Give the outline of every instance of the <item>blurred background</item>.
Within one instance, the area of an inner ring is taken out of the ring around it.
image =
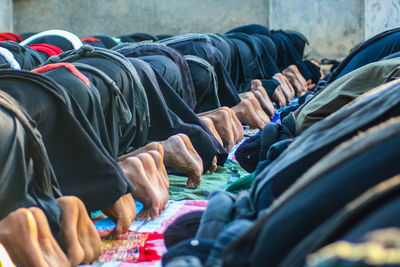
[[[96,34],[107,34],[113,36],[137,32],[144,32],[152,34],[170,34],[174,35],[192,32],[215,32],[222,33],[236,26],[253,23],[261,24],[274,29],[290,29],[302,32],[308,39],[310,43],[305,55],[318,60],[325,57],[332,58],[341,58],[348,54],[351,48],[368,38],[386,29],[400,26],[400,0],[244,0],[65,0],[0,0],[0,32],[8,31],[17,33],[36,32],[52,29],[61,29],[70,31],[81,37]]]

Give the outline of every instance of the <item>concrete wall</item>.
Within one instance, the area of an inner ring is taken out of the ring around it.
[[[325,57],[342,57],[346,56],[351,48],[364,40],[364,0],[301,0],[271,0],[270,15],[270,27],[273,29],[290,29],[302,32],[308,38],[310,46],[307,52],[311,58],[312,57],[319,59]]]
[[[246,1],[236,0],[115,0],[14,0],[14,10],[15,32],[25,32],[40,31],[57,28],[70,31],[80,36],[103,33],[115,36],[136,32],[145,32],[155,34],[165,33],[172,34],[178,34],[190,32],[224,32],[235,26],[251,23],[268,24],[269,0],[250,0]]]
[[[94,34],[108,34],[114,36],[136,32],[179,34],[191,32],[217,32],[222,33],[236,26],[252,23],[257,23],[268,26],[273,29],[291,29],[300,31],[309,39],[310,45],[305,52],[310,57],[320,59],[324,57],[335,58],[341,58],[347,55],[350,49],[364,40],[386,29],[400,26],[400,0],[246,0],[95,0],[0,0],[0,31],[11,31],[13,25],[15,33],[34,32],[57,28],[70,31],[82,37]]]
[[[385,30],[390,29],[396,27],[400,27],[400,0],[365,0],[365,40]]]
[[[12,32],[13,30],[13,4],[12,0],[0,0],[0,32]]]

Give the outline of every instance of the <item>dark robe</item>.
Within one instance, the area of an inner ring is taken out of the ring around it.
[[[362,43],[352,50],[350,54],[342,61],[334,71],[329,79],[329,83],[343,76],[352,71],[365,65],[379,60],[386,56],[387,56],[400,50],[400,28],[397,28],[386,31],[375,36]]]
[[[365,241],[366,235],[374,230],[394,227],[396,228],[400,227],[400,210],[397,208],[400,203],[400,178],[398,175],[381,183],[365,192],[317,228],[300,242],[297,245],[285,258],[281,265],[284,266],[303,266],[308,255],[329,244],[341,240],[358,243]]]
[[[34,70],[34,72],[38,72],[54,80],[66,90],[70,97],[74,99],[78,105],[76,108],[80,109],[79,112],[82,112],[86,116],[79,118],[84,121],[80,124],[85,125],[90,124],[91,128],[85,130],[88,132],[93,130],[92,138],[99,138],[98,145],[103,147],[102,149],[107,151],[115,160],[117,160],[117,156],[116,152],[111,145],[111,141],[108,135],[106,121],[105,121],[102,109],[100,95],[98,89],[94,87],[94,85],[90,83],[89,79],[81,73],[71,63],[61,63],[61,67],[59,64],[50,64]]]
[[[218,96],[218,80],[213,66],[203,59],[192,55],[185,56],[185,57],[189,65],[190,71],[191,71],[196,92],[196,106],[194,110],[195,113],[199,113],[212,110],[221,107],[221,105]]]
[[[105,48],[110,49],[119,44],[118,43],[118,42],[114,40],[111,36],[105,35],[93,35],[94,40],[97,40],[93,42],[88,42],[87,44],[94,46],[101,47]],[[83,42],[85,43],[84,40]]]
[[[226,34],[231,33],[239,33],[254,34],[258,34],[265,35],[269,37],[271,37],[271,31],[266,27],[262,25],[258,24],[248,24],[250,25],[245,25],[237,27],[226,32]]]
[[[0,179],[1,186],[0,203],[0,219],[6,217],[9,213],[21,208],[38,207],[42,209],[45,213],[54,236],[57,236],[59,229],[59,224],[61,217],[61,209],[54,197],[59,197],[61,196],[55,176],[42,142],[41,136],[35,127],[35,123],[15,100],[3,91],[0,91]]]
[[[155,55],[162,55],[166,56],[174,62],[178,67],[180,71],[181,79],[183,84],[182,93],[182,97],[186,104],[193,110],[196,104],[195,91],[192,80],[191,74],[187,63],[183,55],[174,49],[158,43],[150,44],[126,44],[120,45],[114,48],[118,52],[128,57],[137,57]]]
[[[304,35],[299,32],[291,30],[285,30],[285,33],[290,37],[295,48],[298,53],[302,58],[304,55],[305,46],[309,44],[308,40],[307,39]]]
[[[145,88],[149,101],[151,120],[151,126],[149,132],[149,141],[162,141],[175,134],[182,133],[188,135],[194,147],[203,161],[204,169],[208,169],[214,157],[217,156],[218,164],[223,165],[227,157],[227,153],[214,137],[210,131],[188,107],[165,80],[158,72],[153,70],[149,64],[139,58],[128,58],[136,69]]]
[[[129,43],[145,41],[158,41],[158,39],[156,36],[146,33],[133,33],[131,34],[130,34],[119,36],[121,42],[125,42]]]
[[[291,249],[321,224],[342,208],[348,203],[373,186],[400,173],[400,165],[396,163],[400,153],[396,148],[400,143],[400,119],[396,118],[371,129],[343,144],[319,161],[279,198],[274,203],[271,207],[259,216],[258,220],[237,239],[232,242],[224,253],[224,264],[233,264],[251,266],[259,266],[266,262],[272,266],[277,266]],[[374,157],[374,161],[370,161],[371,157]]]
[[[264,87],[271,97],[279,84],[277,80],[272,79],[273,75],[280,72],[276,65],[274,58],[270,56],[271,44],[269,43],[263,44],[263,41],[269,40],[266,37],[263,39],[242,33],[232,33],[225,35],[232,40],[236,47],[240,58],[241,67],[240,68],[243,76],[242,83],[237,86],[242,93],[250,90],[250,82],[255,79],[260,79]]]
[[[90,80],[91,85],[93,85],[98,92],[102,111],[105,122],[107,134],[111,149],[113,158],[117,160],[119,149],[119,145],[121,130],[126,123],[127,120],[131,118],[131,112],[120,90],[114,81],[106,74],[101,70],[87,64],[74,62],[73,65]],[[107,148],[107,141],[102,138],[103,145]],[[98,116],[100,119],[101,115]]]
[[[237,54],[233,54],[232,48],[231,46],[222,35],[216,34],[208,34],[206,35],[210,37],[210,41],[212,45],[218,49],[221,53],[224,64],[229,73],[231,68],[232,62],[232,56]]]
[[[208,36],[204,35],[191,35],[187,36],[179,36],[164,40],[162,42],[175,49],[179,51],[184,55],[194,55],[202,58],[209,62],[214,68],[218,78],[218,90],[219,98],[221,105],[231,107],[237,105],[240,101],[237,91],[224,64],[222,56],[220,51],[213,46],[210,41]]]
[[[224,230],[241,224],[245,221],[254,221],[253,225],[242,233],[240,238],[229,238],[224,241],[226,247],[229,242],[233,242],[223,258],[227,265],[251,265],[259,265],[262,260],[276,266],[287,252],[311,231],[345,204],[373,185],[398,173],[400,167],[396,163],[398,150],[396,143],[400,141],[400,119],[387,120],[400,115],[399,87],[400,81],[396,80],[367,94],[329,118],[316,124],[299,137],[270,165],[258,173],[249,193],[243,192],[236,199],[224,192],[216,192],[210,199],[210,204],[203,216],[205,224],[200,224],[199,232],[207,238],[218,238],[227,237]],[[361,134],[356,138],[357,134],[386,121],[386,125],[377,126],[366,134]],[[204,238],[200,234],[196,238]]]
[[[14,57],[19,64],[21,68],[22,69],[27,70],[31,70],[33,69],[44,62],[46,58],[33,49],[31,48],[22,46],[17,43],[8,41],[4,41],[6,42],[0,42],[0,47],[6,48],[8,50],[14,55]]]
[[[275,44],[278,52],[278,58],[277,65],[281,71],[291,65],[296,65],[303,77],[307,80],[313,77],[306,65],[303,61],[301,55],[297,51],[296,47],[294,45],[292,40],[289,35],[285,33],[285,31],[280,30],[276,31],[272,31],[271,37]]]
[[[30,116],[36,121],[39,130],[43,136],[43,140],[63,194],[78,196],[84,203],[89,211],[101,209],[111,205],[122,196],[133,191],[134,187],[125,176],[115,160],[99,145],[99,139],[95,134],[89,123],[83,119],[85,115],[80,111],[78,103],[68,96],[62,87],[43,75],[24,71],[18,71],[0,70],[0,87],[16,99],[27,111]]]
[[[119,142],[119,155],[126,154],[132,148],[139,147],[143,145],[147,139],[147,133],[150,121],[147,98],[144,89],[134,68],[124,56],[114,51],[87,46],[84,46],[77,50],[54,57],[50,58],[49,62],[74,62],[87,64],[99,69],[108,75],[117,85],[121,91],[126,101],[127,105],[131,110],[132,117],[125,120],[122,124]]]
[[[185,99],[183,96],[183,92],[185,91],[179,67],[169,58],[163,55],[152,55],[148,56],[144,56],[138,57],[151,65],[151,67],[163,77],[177,94],[185,101]],[[197,105],[197,98],[194,99]]]
[[[351,104],[340,110],[328,118],[315,124],[294,140],[294,141],[279,157],[257,175],[251,194],[257,211],[261,210],[266,208],[291,185],[309,168],[318,160],[325,155],[335,147],[341,143],[355,135],[358,131],[362,131],[373,125],[377,124],[388,118],[399,115],[399,111],[398,107],[400,102],[394,98],[398,95],[399,81],[395,81],[382,87],[379,87],[361,97]]]

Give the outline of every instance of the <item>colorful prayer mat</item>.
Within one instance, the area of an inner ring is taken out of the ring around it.
[[[167,204],[166,208],[162,214],[153,221],[134,221],[130,227],[129,231],[117,240],[111,240],[107,239],[115,225],[114,223],[100,212],[92,212],[91,217],[97,230],[102,238],[102,251],[101,255],[97,261],[91,265],[85,265],[92,267],[156,267],[161,266],[161,256],[165,253],[166,249],[162,234],[176,219],[185,214],[191,212],[205,209],[208,201],[198,200],[192,200],[174,201],[170,200]],[[141,203],[137,203],[137,213],[141,208]]]

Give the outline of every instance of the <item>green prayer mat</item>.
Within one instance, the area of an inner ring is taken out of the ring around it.
[[[201,184],[198,188],[190,189],[186,188],[187,178],[186,176],[169,175],[170,186],[169,191],[169,199],[172,200],[193,199],[194,200],[205,200],[213,192],[217,190],[225,190],[229,185],[242,177],[243,177],[249,174],[240,166],[238,162],[228,159],[223,167],[219,166],[215,172],[211,174],[203,174],[201,178]]]

